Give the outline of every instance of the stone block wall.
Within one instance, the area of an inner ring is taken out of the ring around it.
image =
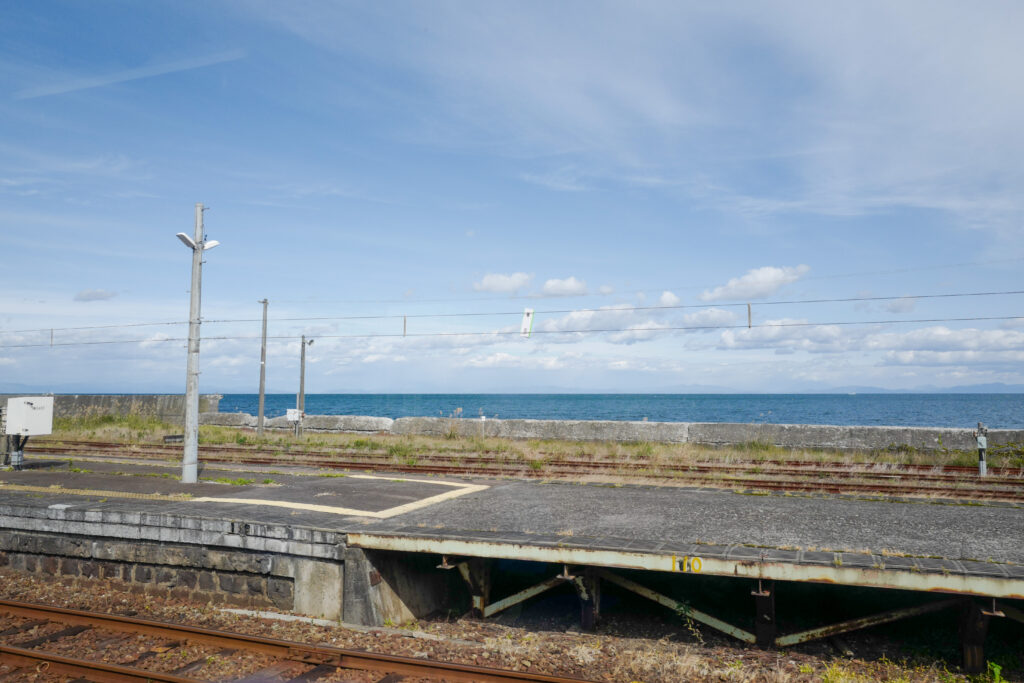
[[[183,424],[185,402],[183,394],[159,395],[128,394],[114,395],[85,395],[55,394],[54,399],[54,418],[133,414],[156,417],[164,421],[176,424]],[[217,412],[222,396],[217,394],[200,394],[200,412]],[[0,403],[6,405],[6,398],[33,394],[0,394]]]
[[[254,553],[209,553],[198,547],[100,541],[72,536],[2,530],[0,534],[0,567],[57,578],[114,580],[127,584],[129,589],[167,597],[248,607],[292,610],[295,604],[294,578],[273,574],[271,557]]]

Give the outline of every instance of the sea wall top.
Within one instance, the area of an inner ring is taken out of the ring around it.
[[[382,433],[382,434],[594,441],[693,443],[711,445],[732,445],[756,442],[791,448],[874,449],[903,446],[924,450],[958,449],[971,451],[977,445],[971,429],[886,426],[779,425],[773,424],[558,420],[520,420],[408,417],[396,419],[366,416],[319,415],[305,417],[303,428],[308,432]],[[200,424],[242,427],[256,427],[256,418],[246,413],[203,413]],[[1024,442],[1024,430],[989,430],[988,447]],[[283,416],[266,420],[267,429],[291,429],[291,424]]]
[[[111,394],[107,395],[91,394],[86,395],[54,394],[54,418],[60,418],[134,414],[153,417],[176,424],[183,423],[185,403],[183,394],[160,395],[140,394]],[[205,394],[200,396],[200,412],[215,412],[219,410],[219,402],[223,396],[216,394]],[[33,395],[31,392],[22,394],[0,394],[0,401],[6,402],[7,397]]]

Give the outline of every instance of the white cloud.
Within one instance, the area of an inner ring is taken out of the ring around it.
[[[696,327],[705,326],[709,327],[733,325],[737,319],[736,314],[724,309],[716,308],[708,308],[689,313],[683,316],[683,320],[684,326],[691,326]]]
[[[577,279],[573,275],[565,279],[548,279],[544,284],[542,290],[542,295],[555,297],[560,296],[570,296],[583,295],[587,293],[587,287],[585,282]]]
[[[497,352],[490,355],[470,358],[462,364],[469,367],[484,368],[516,368],[549,370],[560,369],[566,366],[568,361],[576,359],[577,354],[567,354],[560,356],[523,356],[515,355],[504,352]]]
[[[555,191],[568,192],[576,192],[588,190],[587,184],[582,180],[580,172],[576,169],[563,167],[542,173],[525,173],[520,177],[525,181],[543,186]]]
[[[112,291],[101,289],[86,289],[77,293],[74,297],[74,301],[81,302],[85,302],[109,300],[117,296],[117,293]]]
[[[772,295],[782,287],[796,281],[811,269],[806,265],[799,265],[794,267],[779,267],[767,266],[751,270],[739,278],[732,278],[724,285],[703,292],[699,297],[704,301],[719,301],[728,299],[739,300],[745,300],[761,298]]]
[[[598,288],[598,293],[602,295],[609,295],[614,293],[614,288],[609,285],[603,285]]]
[[[669,327],[667,323],[651,321],[630,326],[624,331],[610,334],[608,340],[613,343],[620,344],[632,344],[637,342],[650,340],[663,333],[665,329]]]
[[[681,300],[679,297],[672,292],[667,290],[662,292],[658,302],[660,306],[667,306],[665,307],[675,306],[679,304]]]
[[[949,365],[977,367],[983,365],[998,365],[1018,363],[1024,362],[1024,351],[946,351],[910,350],[908,351],[890,351],[885,354],[885,363],[892,365],[921,366],[945,366]]]
[[[411,75],[423,84],[423,98],[444,108],[424,123],[421,135],[437,144],[488,146],[518,158],[542,158],[542,167],[524,176],[560,189],[574,189],[605,177],[629,185],[684,192],[738,213],[805,213],[861,215],[895,207],[923,208],[951,213],[990,229],[1020,231],[1024,182],[1018,162],[1024,150],[1018,124],[1024,112],[1024,86],[1013,68],[1024,56],[1018,33],[1024,14],[1021,4],[945,2],[784,3],[759,5],[653,2],[639,12],[622,3],[592,2],[584,14],[561,2],[511,6],[432,4],[396,15],[385,8],[355,12],[342,5],[319,6],[297,13],[281,3],[252,3],[268,22],[342,55],[355,53]],[[751,183],[751,162],[764,165],[773,181]],[[742,131],[745,159],[736,154],[736,131]],[[342,31],[357,22],[370,30]],[[870,36],[874,50],[864,51],[864,37]]]
[[[892,313],[907,313],[911,311],[916,307],[917,300],[908,296],[890,301],[885,304],[885,310]]]
[[[522,272],[518,272],[510,274],[494,274],[490,273],[485,275],[482,280],[473,284],[474,291],[480,291],[502,293],[515,293],[520,289],[527,286],[532,279],[532,275]]]
[[[760,326],[736,330],[726,330],[721,334],[719,349],[775,349],[777,353],[786,351],[829,352],[847,351],[851,345],[851,338],[849,332],[836,325],[805,325],[806,319],[786,319],[767,320]]]
[[[1024,348],[1024,332],[1015,330],[1001,329],[984,330],[975,328],[953,329],[943,326],[935,326],[897,333],[881,333],[872,335],[866,339],[865,348],[875,350],[950,351],[968,350],[973,351],[1010,351]]]

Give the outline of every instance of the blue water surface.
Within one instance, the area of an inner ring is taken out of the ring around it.
[[[366,415],[396,418],[413,416],[446,417],[458,413],[467,418],[542,419],[689,422],[720,422],[798,424],[923,426],[973,428],[979,420],[994,429],[1024,429],[1024,394],[307,394],[305,412],[310,415]],[[258,394],[226,394],[220,404],[220,411],[257,414]],[[295,395],[267,394],[264,413],[269,417],[279,416],[297,404]]]

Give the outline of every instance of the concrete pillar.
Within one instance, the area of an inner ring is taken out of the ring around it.
[[[404,623],[446,608],[452,592],[452,583],[458,580],[447,572],[437,572],[430,555],[368,551],[356,548],[345,548],[344,553],[343,598],[342,620],[348,623],[376,626]]]
[[[342,620],[344,606],[343,603],[344,567],[341,563],[303,559],[294,559],[294,611],[307,615],[332,620]]]

